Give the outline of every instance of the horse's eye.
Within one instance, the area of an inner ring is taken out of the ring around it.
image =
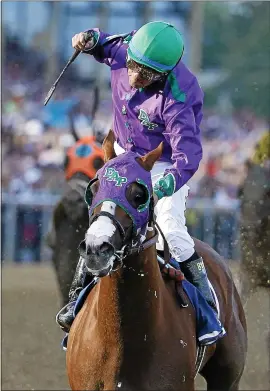
[[[132,183],[127,189],[126,196],[129,203],[136,209],[140,206],[146,203],[148,198],[147,190],[141,185],[137,183]]]
[[[137,199],[135,200],[142,201],[143,201],[144,197],[144,194],[136,194],[135,198]]]

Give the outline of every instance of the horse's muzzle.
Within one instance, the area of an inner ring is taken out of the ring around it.
[[[104,242],[99,245],[94,245],[90,246],[85,240],[80,243],[79,248],[79,253],[81,257],[85,260],[85,265],[89,272],[94,275],[101,277],[109,274],[113,267],[115,256],[115,249],[113,245],[108,242]]]

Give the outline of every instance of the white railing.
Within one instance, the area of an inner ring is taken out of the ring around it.
[[[45,243],[44,239],[48,230],[54,206],[60,197],[55,195],[42,193],[38,194],[24,194],[14,195],[3,192],[2,196],[1,243],[1,259],[5,262],[42,262],[47,261],[51,258],[51,253]],[[239,235],[239,207],[237,202],[225,208],[214,206],[212,199],[192,199],[188,201],[186,215],[188,228],[191,235],[209,243],[217,251],[226,258],[240,260]]]

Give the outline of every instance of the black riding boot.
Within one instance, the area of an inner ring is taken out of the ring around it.
[[[217,312],[216,305],[209,285],[206,271],[202,257],[198,257],[195,253],[191,258],[186,261],[180,263],[180,267],[186,278],[190,282],[197,288],[204,297],[210,306]]]
[[[69,303],[60,310],[56,316],[56,321],[65,332],[69,332],[71,326],[73,322],[74,318],[73,312],[76,301],[79,295],[82,290],[86,285],[86,280],[88,280],[86,277],[86,269],[84,259],[80,257],[70,289],[69,294]]]

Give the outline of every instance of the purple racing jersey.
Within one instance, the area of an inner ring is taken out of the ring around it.
[[[136,89],[129,86],[128,73],[126,65],[127,51],[130,40],[136,31],[126,34],[112,36],[102,32],[98,29],[92,29],[95,33],[96,45],[86,53],[93,55],[97,61],[107,64],[111,69],[111,84],[113,104],[113,129],[117,143],[127,151],[132,151],[142,155],[154,149],[163,141],[163,151],[160,161],[171,163],[173,167],[166,169],[164,174],[173,173],[175,180],[175,191],[182,187],[194,174],[197,170],[202,156],[202,149],[200,135],[200,124],[202,119],[203,93],[197,79],[181,60],[169,74],[165,81],[154,83],[144,89]]]

